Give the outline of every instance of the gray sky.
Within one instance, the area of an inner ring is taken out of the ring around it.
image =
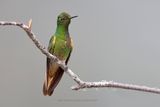
[[[130,83],[155,87],[160,87],[159,83],[160,67],[160,22],[160,1],[156,0],[80,0],[72,0],[68,1],[58,0],[47,0],[43,1],[37,0],[0,0],[0,20],[7,20],[27,23],[31,17],[33,20],[33,26],[32,30],[36,34],[38,39],[47,47],[51,35],[55,33],[57,15],[63,11],[65,11],[73,15],[78,15],[79,17],[73,20],[70,26],[70,33],[74,41],[74,49],[68,66],[85,81],[90,81],[111,80],[126,83]],[[46,61],[46,57],[36,48],[32,42],[21,29],[14,27],[0,27],[0,47],[1,51],[0,56],[0,83],[1,87],[0,96],[0,106],[3,107],[34,107],[70,106],[73,105],[79,107],[81,107],[85,105],[95,107],[99,106],[116,107],[152,107],[150,106],[159,107],[160,105],[160,95],[117,89],[90,89],[78,91],[73,91],[69,88],[75,83],[65,73],[54,93],[51,97],[44,97],[42,93],[42,84],[43,84]]]

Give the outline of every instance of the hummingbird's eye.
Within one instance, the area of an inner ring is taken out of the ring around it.
[[[58,17],[58,20],[61,21],[66,20],[66,18],[62,17]]]
[[[61,21],[61,17],[58,17],[58,20]]]

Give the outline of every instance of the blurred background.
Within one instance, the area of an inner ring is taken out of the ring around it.
[[[23,23],[27,23],[31,17],[33,20],[33,26],[32,30],[36,34],[38,39],[47,47],[49,39],[55,33],[57,15],[64,11],[69,13],[72,15],[78,15],[79,17],[73,20],[70,25],[70,33],[74,41],[74,48],[68,65],[73,71],[80,76],[80,78],[86,81],[92,81],[111,80],[119,82],[146,85],[152,87],[160,87],[160,11],[160,0],[80,0],[25,0],[0,0],[0,20],[23,22]],[[160,100],[160,95],[141,92],[118,89],[110,89],[106,88],[96,89],[88,89],[77,91],[73,91],[69,88],[76,83],[67,75],[65,73],[54,93],[51,97],[45,97],[42,93],[42,87],[44,79],[44,75],[46,68],[46,58],[35,46],[23,30],[17,27],[9,26],[0,27],[0,107],[37,107],[68,106],[75,106],[80,107],[84,106],[98,107],[96,106],[117,107],[159,107],[160,105],[159,98]]]

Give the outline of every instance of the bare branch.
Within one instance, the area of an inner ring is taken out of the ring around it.
[[[28,24],[28,26],[22,23],[15,22],[1,21],[0,20],[0,25],[4,26],[7,25],[17,26],[21,28],[26,32],[29,37],[34,43],[38,49],[40,49],[41,52],[49,58],[51,59],[58,64],[59,64],[59,65],[77,84],[77,85],[72,87],[73,90],[77,90],[85,88],[100,88],[104,87],[115,88],[127,89],[131,90],[135,90],[140,91],[153,93],[160,94],[160,89],[158,88],[152,88],[145,86],[136,85],[120,83],[111,81],[107,81],[93,82],[85,82],[78,77],[75,73],[73,73],[71,69],[70,70],[66,64],[61,61],[56,57],[48,52],[46,48],[39,42],[35,35],[32,31],[31,28],[32,24],[32,20],[30,20]]]
[[[118,88],[131,90],[135,90],[140,91],[153,93],[160,94],[160,89],[158,88],[152,88],[145,86],[136,85],[128,84],[120,83],[112,81],[103,81],[99,82],[84,82],[84,84],[82,84],[75,86],[72,87],[73,90],[77,90],[85,88],[100,88],[104,87],[113,88]]]

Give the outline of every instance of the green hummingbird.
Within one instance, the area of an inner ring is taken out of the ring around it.
[[[51,37],[49,44],[48,49],[49,52],[57,57],[66,64],[67,64],[71,54],[73,47],[73,43],[69,33],[69,29],[68,28],[72,18],[78,17],[76,16],[71,17],[68,13],[64,12],[62,12],[59,16],[58,14],[57,22],[57,26],[55,34]],[[58,84],[61,79],[62,75],[63,75],[64,71],[58,64],[48,58],[47,59],[47,65],[45,75],[45,79],[43,87],[43,94],[46,95],[51,96],[54,90]]]

